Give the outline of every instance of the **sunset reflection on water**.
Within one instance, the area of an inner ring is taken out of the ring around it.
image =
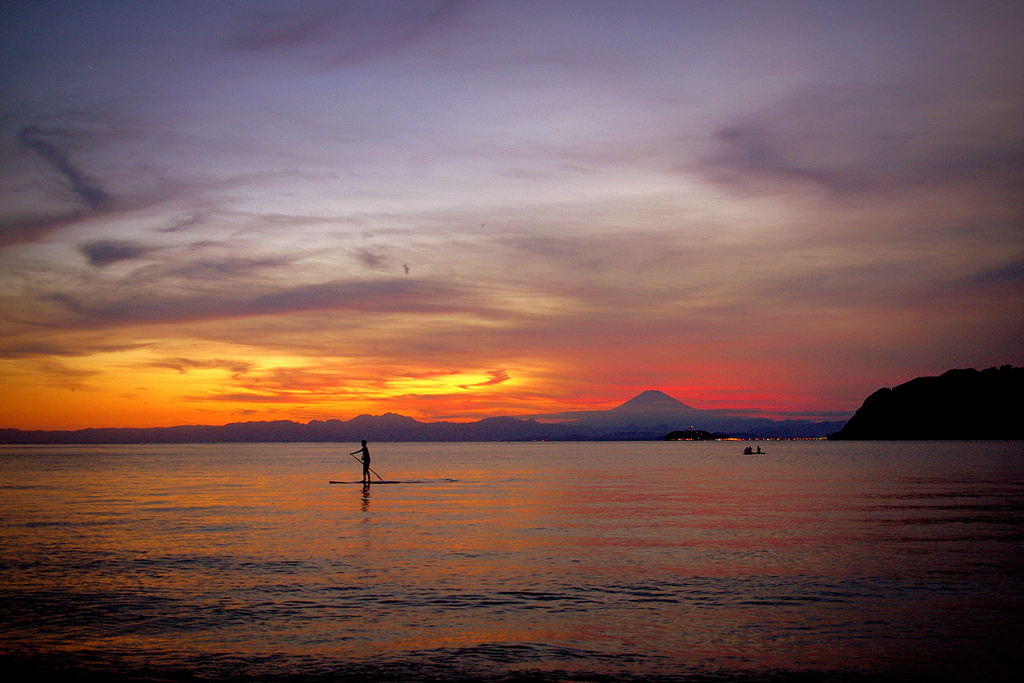
[[[89,651],[93,668],[130,671],[149,666],[212,676],[326,675],[333,671],[444,671],[487,678],[532,670],[635,676],[817,671],[878,675],[983,670],[996,675],[1009,666],[1010,634],[1021,632],[1022,508],[1024,485],[1021,444],[856,444],[777,442],[764,457],[740,456],[736,443],[636,443],[606,444],[374,444],[374,467],[402,485],[327,484],[328,479],[355,480],[359,465],[345,460],[343,444],[82,447],[9,447],[0,449],[3,507],[3,632],[0,643],[19,662],[61,655],[78,667]]]

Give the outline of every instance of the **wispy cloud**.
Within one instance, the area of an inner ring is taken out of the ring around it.
[[[386,267],[390,260],[385,254],[377,253],[365,248],[356,249],[355,258],[360,262],[369,268],[376,269],[382,269]]]
[[[95,121],[77,114],[44,118],[28,123],[13,123],[12,139],[4,139],[3,162],[0,166],[0,196],[5,206],[0,213],[0,247],[36,239],[52,231],[69,226],[110,208],[112,203],[111,195],[73,160],[74,149],[92,143],[104,134],[96,131]]]
[[[746,185],[800,183],[820,186],[837,194],[889,193],[918,186],[983,185],[1018,194],[1024,187],[1024,102],[1004,95],[969,91],[956,95],[909,85],[886,87],[818,87],[787,98],[763,110],[748,115],[716,132],[722,150],[704,166],[718,182]]]
[[[452,18],[464,0],[424,0],[402,1],[336,0],[332,2],[293,7],[287,10],[250,14],[244,18],[231,41],[231,48],[249,51],[280,51],[290,49],[305,49],[321,68],[345,66],[388,55],[404,48]]]
[[[252,368],[252,363],[247,361],[231,361],[219,359],[200,360],[178,357],[180,358],[166,358],[153,361],[149,363],[152,367],[160,367],[173,369],[183,374],[195,369],[205,370],[214,369],[226,369],[237,377],[246,373]]]
[[[68,181],[71,191],[89,208],[97,212],[106,208],[112,203],[110,195],[71,161],[64,143],[69,134],[65,129],[45,130],[38,125],[32,124],[22,128],[18,137],[24,145],[35,152],[61,174]]]
[[[199,402],[214,401],[221,401],[235,403],[294,403],[298,402],[309,403],[309,397],[298,397],[291,393],[283,392],[268,394],[242,393],[205,394],[200,396],[190,397],[186,399]]]
[[[461,388],[466,389],[473,387],[493,386],[501,384],[508,381],[510,378],[507,371],[498,369],[500,370],[492,370],[485,373],[491,378],[482,382],[472,384],[460,385]]]
[[[69,366],[63,362],[51,359],[39,359],[32,361],[46,379],[47,383],[73,391],[84,390],[90,390],[94,388],[87,380],[91,378],[95,378],[102,374],[100,371]]]

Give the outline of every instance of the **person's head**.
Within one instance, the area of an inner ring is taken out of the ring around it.
[[[361,443],[362,446],[366,446],[367,442],[366,440],[362,440]]]

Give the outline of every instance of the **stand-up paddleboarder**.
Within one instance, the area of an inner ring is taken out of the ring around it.
[[[353,455],[361,454],[361,461],[363,470],[362,479],[363,483],[370,483],[370,466],[371,460],[366,440],[362,440],[360,449],[349,454],[355,456]]]

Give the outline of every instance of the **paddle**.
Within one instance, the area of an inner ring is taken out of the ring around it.
[[[371,468],[367,468],[370,472],[374,474],[380,481],[384,481],[382,477]],[[357,458],[354,454],[350,453],[349,455],[358,462],[362,463],[361,459]]]

